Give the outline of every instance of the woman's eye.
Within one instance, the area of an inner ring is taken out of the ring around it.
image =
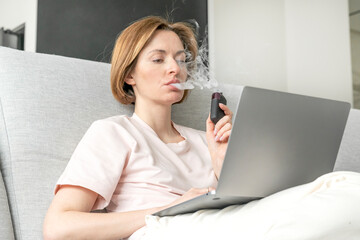
[[[153,59],[152,61],[156,63],[162,63],[163,61],[163,59]]]

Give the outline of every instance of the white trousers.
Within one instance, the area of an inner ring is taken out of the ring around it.
[[[332,240],[360,240],[360,173],[350,172],[333,172],[322,176],[310,183],[285,190],[263,199],[251,202],[247,204],[230,206],[221,210],[201,210],[195,213],[162,218],[151,216],[146,217],[146,226],[134,234],[134,238],[147,240],[156,239],[234,239],[257,240],[317,240],[321,239]]]

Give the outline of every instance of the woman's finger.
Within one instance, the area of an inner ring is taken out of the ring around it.
[[[226,115],[223,117],[216,123],[215,128],[216,129],[215,134],[228,123],[230,123],[231,125],[232,119],[231,121],[231,117],[230,115]]]
[[[228,115],[232,118],[233,113],[232,112],[227,106],[227,105],[220,103],[219,106],[224,112],[225,115]]]
[[[220,137],[222,135],[227,131],[228,131],[232,129],[232,124],[229,122],[228,121],[225,125],[220,128],[216,135]]]
[[[231,132],[231,130],[227,131],[217,140],[220,142],[227,142],[230,136]]]
[[[215,137],[215,139],[216,141],[221,139],[222,140],[225,133],[230,132],[231,132],[232,126],[232,124],[230,123],[226,123],[218,132]]]

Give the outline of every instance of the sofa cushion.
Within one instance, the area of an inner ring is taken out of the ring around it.
[[[7,192],[6,191],[1,172],[0,173],[0,239],[9,239],[7,240],[15,239],[14,237],[14,233],[8,202]]]

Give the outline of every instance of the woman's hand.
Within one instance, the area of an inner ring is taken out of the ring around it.
[[[210,153],[212,161],[213,168],[216,176],[218,178],[221,170],[224,158],[226,153],[228,142],[232,127],[232,117],[233,113],[230,110],[226,105],[220,103],[219,106],[224,112],[225,116],[218,121],[216,125],[212,122],[210,118],[210,113],[206,123],[206,135],[208,146]]]
[[[207,188],[192,188],[181,196],[181,197],[176,200],[172,202],[168,205],[160,210],[168,208],[181,203],[189,200],[194,198],[212,191],[216,189],[213,187],[209,187]]]

